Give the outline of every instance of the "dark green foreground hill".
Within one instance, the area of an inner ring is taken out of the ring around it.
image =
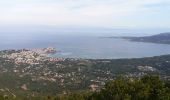
[[[42,97],[26,98],[15,97],[17,98],[1,96],[0,99],[1,100],[170,100],[170,81],[166,80],[162,80],[157,76],[145,76],[139,79],[130,78],[126,78],[120,77],[114,80],[107,83],[104,88],[97,92],[92,92],[76,93],[72,93],[65,95],[60,95],[50,96],[50,95],[45,97],[41,96]]]

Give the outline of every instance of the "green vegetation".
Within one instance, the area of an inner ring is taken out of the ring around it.
[[[102,89],[100,92],[92,94],[91,99],[89,100],[170,100],[170,87],[164,82],[159,79],[159,77],[153,76],[145,76],[140,79],[141,80],[137,79],[131,79],[119,78],[106,84],[105,89]]]
[[[51,59],[49,58],[37,60],[39,61],[35,63],[16,63],[16,59],[25,59],[25,56],[20,56],[22,55],[21,51],[17,50],[18,51],[12,50],[6,51],[0,51],[0,94],[3,100],[5,98],[8,100],[12,100],[11,98],[17,97],[17,100],[25,98],[29,100],[41,100],[46,99],[53,100],[77,100],[85,100],[95,100],[107,98],[107,99],[112,98],[120,100],[129,99],[150,99],[150,93],[154,94],[152,88],[156,86],[149,85],[152,83],[154,85],[161,84],[159,85],[163,87],[159,87],[160,91],[155,90],[160,93],[158,97],[154,96],[155,98],[162,97],[158,99],[163,99],[169,95],[169,91],[170,83],[169,81],[162,81],[155,77],[155,80],[159,80],[154,82],[148,83],[150,82],[145,82],[143,76],[148,75],[157,75],[163,80],[170,80],[170,55],[159,56],[155,57],[140,58],[130,59],[80,59],[68,58],[61,61],[50,61],[45,59]],[[116,77],[121,75],[125,78],[119,78],[115,80]],[[108,96],[111,91],[111,97]],[[30,60],[29,56],[26,60]],[[108,82],[112,80],[116,81]],[[99,92],[93,92],[97,90]],[[163,97],[162,94],[166,94]],[[110,90],[109,88],[114,88]],[[17,58],[14,56],[18,56]],[[149,80],[150,78],[146,79]],[[140,95],[143,97],[138,96]]]
[[[170,81],[165,80],[167,81],[159,80],[161,79],[157,76],[145,76],[139,79],[132,78],[128,78],[120,77],[114,80],[107,83],[104,88],[97,92],[91,92],[77,93],[73,93],[60,95],[56,95],[43,97],[44,96],[38,97],[32,97],[18,98],[20,97],[13,98],[15,97],[0,96],[0,100],[170,100]]]

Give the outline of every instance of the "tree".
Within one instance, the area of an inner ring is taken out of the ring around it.
[[[107,83],[105,86],[105,88],[101,90],[101,91],[97,93],[97,92],[93,94],[93,95],[88,98],[91,100],[170,100],[170,89],[167,87],[166,87],[164,82],[160,80],[158,76],[144,76],[143,78],[139,79],[132,79],[122,78],[122,77],[115,80]]]

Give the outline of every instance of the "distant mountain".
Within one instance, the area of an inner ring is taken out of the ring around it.
[[[162,33],[155,35],[151,36],[139,37],[122,37],[120,38],[129,39],[131,41],[142,42],[146,42],[157,43],[166,44],[170,44],[170,32],[166,32],[168,33]]]

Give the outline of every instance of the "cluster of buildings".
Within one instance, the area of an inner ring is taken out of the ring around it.
[[[150,66],[138,66],[138,68],[137,66],[138,70],[146,72],[152,72],[156,71],[156,69]]]
[[[53,53],[57,52],[56,51],[55,48],[53,48],[49,47],[51,48],[38,49],[24,50],[22,50],[19,52],[8,54],[2,55],[3,58],[6,58],[14,60],[15,63],[18,64],[24,63],[29,64],[38,64],[42,61],[50,61],[54,62],[63,61],[65,60],[62,58],[48,57],[48,54]]]

